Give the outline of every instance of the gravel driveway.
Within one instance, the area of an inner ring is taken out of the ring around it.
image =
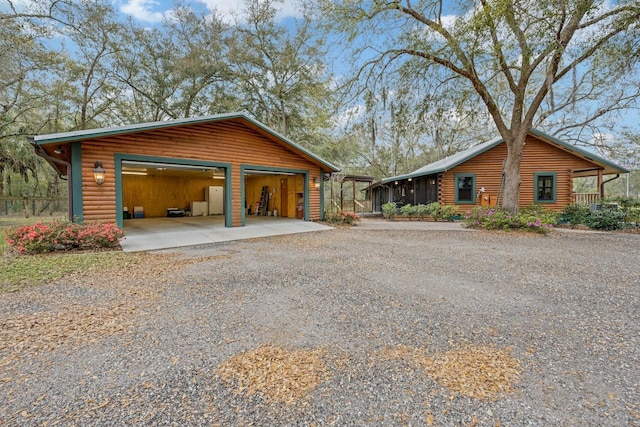
[[[71,277],[67,281],[0,296],[0,425],[327,425],[640,426],[640,236],[608,233],[568,233],[556,231],[547,236],[432,229],[367,223],[361,227],[178,249],[143,255],[117,271],[92,272]]]

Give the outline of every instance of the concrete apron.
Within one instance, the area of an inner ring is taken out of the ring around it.
[[[128,252],[144,251],[238,240],[315,231],[328,230],[333,228],[321,224],[294,219],[277,217],[247,217],[244,227],[225,228],[223,216],[211,216],[207,217],[150,218],[124,220],[125,239],[120,242],[123,251]]]

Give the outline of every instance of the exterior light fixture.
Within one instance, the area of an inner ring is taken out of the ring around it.
[[[320,189],[320,179],[318,177],[314,177],[313,182],[314,180],[314,186],[316,189]]]
[[[58,155],[65,153],[65,151],[63,147],[59,145],[59,146],[56,147],[53,152]]]
[[[102,162],[97,161],[94,165],[93,174],[95,182],[99,185],[103,184],[105,180],[106,172],[103,166]]]

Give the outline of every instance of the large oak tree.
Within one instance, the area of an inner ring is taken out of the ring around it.
[[[635,0],[620,0],[614,3],[598,0],[461,0],[443,15],[443,1],[431,0],[412,1],[408,0],[328,0],[321,4],[323,15],[337,18],[329,27],[347,34],[348,40],[364,63],[359,68],[358,77],[380,75],[411,66],[427,76],[429,68],[440,67],[465,84],[474,92],[492,119],[508,150],[505,166],[504,208],[516,211],[519,204],[520,170],[525,137],[534,124],[540,122],[542,111],[559,111],[576,103],[597,103],[598,99],[578,96],[585,86],[609,84],[612,88],[617,81],[603,82],[600,78],[586,83],[582,76],[605,75],[612,77],[638,73],[638,23],[640,19],[640,4]],[[561,102],[554,102],[554,91],[570,96]],[[621,96],[622,102],[628,102],[623,89]],[[577,87],[572,97],[572,85]]]

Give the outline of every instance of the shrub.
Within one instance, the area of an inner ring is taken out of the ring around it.
[[[443,220],[448,221],[453,221],[453,219],[456,214],[457,210],[455,206],[446,205],[442,205],[439,211],[439,215]]]
[[[591,211],[588,206],[575,204],[566,207],[563,211],[563,217],[573,225],[582,224],[592,229],[601,230],[615,230],[624,228],[625,226],[636,227],[640,224],[640,203],[636,199],[624,198],[620,198],[606,201],[615,203],[609,205],[605,204],[601,210]]]
[[[348,212],[340,211],[336,213],[328,215],[326,221],[334,225],[354,225],[354,223],[360,220],[359,216],[353,212]]]
[[[113,223],[97,224],[81,224],[62,221],[55,221],[48,223],[38,223],[7,230],[5,234],[7,243],[20,254],[32,254],[58,251],[79,250],[88,250],[118,247],[120,239],[124,237],[124,232]]]
[[[427,205],[428,212],[429,216],[433,217],[436,222],[439,216],[440,204],[437,202],[432,202]]]
[[[573,226],[581,224],[585,224],[585,222],[590,213],[590,208],[586,205],[576,204],[572,204],[564,207],[562,214],[565,220],[569,222]]]
[[[609,202],[618,204],[619,208],[625,215],[624,222],[626,222],[628,226],[634,227],[640,227],[640,198],[626,197],[618,197],[616,198],[607,199],[606,202]]]
[[[427,216],[429,216],[430,212],[428,205],[423,204],[419,204],[415,206],[415,215],[421,218],[423,218]]]
[[[507,230],[521,230],[545,233],[554,227],[557,223],[557,216],[556,212],[545,210],[536,204],[526,208],[522,208],[517,214],[513,214],[509,211],[498,208],[480,207],[475,207],[465,215],[463,221],[468,227],[486,229],[490,230],[494,229]]]
[[[416,211],[416,207],[409,204],[405,205],[400,208],[401,215],[409,217],[416,215],[417,209]]]
[[[397,205],[393,202],[386,202],[382,207],[383,216],[388,219],[392,219],[397,213]]]
[[[527,207],[519,209],[519,212],[513,217],[515,228],[526,229],[530,231],[543,232],[547,231],[557,225],[558,215],[555,211],[546,210],[539,205],[533,204]]]
[[[637,227],[640,227],[640,207],[629,207],[624,211],[625,213],[625,220],[627,223],[631,223]]]
[[[600,210],[591,212],[586,218],[585,223],[589,228],[597,230],[617,230],[623,228],[625,220],[625,213],[616,209],[602,209]]]

